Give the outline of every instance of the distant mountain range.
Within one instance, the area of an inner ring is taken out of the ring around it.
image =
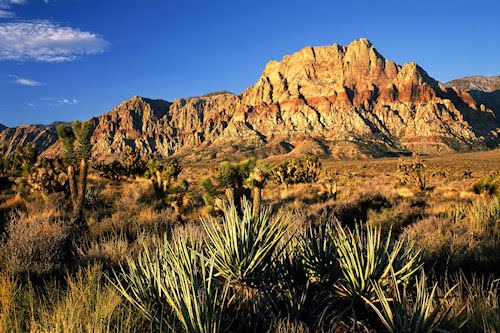
[[[137,96],[120,104],[111,111],[91,120],[95,123],[93,156],[98,160],[111,160],[117,158],[126,146],[133,146],[145,156],[156,153],[166,156],[176,155],[191,160],[238,158],[249,156],[294,155],[312,153],[335,158],[357,158],[391,156],[413,152],[435,154],[482,149],[499,146],[500,140],[499,77],[468,77],[443,84],[433,79],[416,63],[407,63],[401,66],[383,57],[367,39],[359,39],[346,46],[337,45],[305,48],[278,61],[269,61],[258,81],[239,95],[223,91],[202,96],[179,99],[172,102],[149,99]],[[0,145],[7,146],[10,153],[18,146],[31,142],[48,156],[58,153],[57,137],[54,125],[42,126],[22,126],[1,130]]]
[[[489,77],[481,76],[470,76],[464,78],[453,80],[445,84],[449,87],[456,87],[461,90],[468,91],[471,95],[479,104],[483,104],[487,108],[491,109],[495,111],[498,119],[499,119],[500,101],[500,76],[493,76]]]

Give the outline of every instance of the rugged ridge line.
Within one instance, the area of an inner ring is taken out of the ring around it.
[[[375,157],[412,152],[435,154],[499,146],[500,123],[496,104],[453,86],[448,87],[433,79],[416,63],[407,63],[402,66],[384,58],[367,39],[359,39],[346,46],[337,45],[305,48],[278,61],[269,61],[258,81],[238,96],[224,91],[203,96],[180,99],[170,102],[136,96],[103,115],[91,119],[96,127],[93,138],[94,146],[93,155],[97,160],[117,159],[125,146],[135,146],[144,156],[156,153],[166,156],[175,155],[194,160],[217,158],[237,158],[253,155],[261,157],[279,154],[301,154],[308,152],[339,158]],[[31,141],[47,155],[56,154],[57,148],[54,126],[41,127],[21,127],[0,131],[0,145],[8,145],[11,152],[18,145]]]

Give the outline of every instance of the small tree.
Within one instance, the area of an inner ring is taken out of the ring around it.
[[[82,223],[83,207],[87,185],[88,167],[88,161],[90,157],[92,147],[90,140],[94,129],[93,125],[90,121],[84,122],[78,121],[74,121],[70,127],[64,124],[57,125],[57,133],[61,141],[63,153],[63,159],[67,167],[67,172],[71,198],[73,209],[73,215],[79,223]]]

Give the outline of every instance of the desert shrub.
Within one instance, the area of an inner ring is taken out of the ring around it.
[[[109,216],[89,224],[91,237],[105,240],[116,235],[121,235],[131,242],[137,239],[141,234],[156,235],[162,234],[168,231],[176,221],[176,217],[172,213],[172,209],[168,208],[162,209],[157,209],[148,205],[140,204],[135,204],[128,209],[116,210]]]
[[[156,243],[154,250],[145,246],[142,252],[137,259],[128,258],[128,269],[122,267],[120,274],[116,276],[117,281],[115,285],[118,291],[141,313],[157,327],[164,327],[176,331],[181,330],[187,332],[219,332],[222,314],[226,303],[227,285],[215,279],[214,270],[214,261],[205,259],[201,254],[200,244],[185,237],[175,238],[170,243],[166,237]]]
[[[142,176],[148,169],[144,160],[140,156],[136,149],[130,146],[126,146],[118,159],[108,163],[100,162],[95,163],[91,166],[100,173],[100,175],[106,178],[114,180],[126,179],[126,178]]]
[[[85,240],[80,244],[77,245],[76,250],[78,257],[79,263],[83,265],[92,264],[99,264],[108,269],[117,268],[121,265],[125,264],[128,257],[136,253],[135,248],[137,247],[135,243],[130,243],[125,235],[121,234],[110,235],[96,239],[89,238]]]
[[[58,159],[53,159],[43,158],[35,165],[36,167],[27,177],[27,184],[31,192],[41,193],[45,195],[56,192],[69,191],[68,184],[68,178],[65,172],[62,160]]]
[[[243,200],[240,214],[234,203],[223,206],[223,216],[219,219],[211,217],[202,220],[202,224],[205,231],[204,246],[207,258],[213,260],[216,275],[228,283],[229,289],[230,301],[228,305],[227,316],[233,319],[231,330],[239,331],[247,329],[249,324],[256,329],[262,330],[266,328],[274,313],[272,309],[289,314],[293,313],[295,317],[302,311],[304,294],[308,289],[303,287],[307,282],[307,278],[293,251],[293,247],[288,248],[289,242],[292,236],[292,215],[283,211],[272,213],[269,208],[261,210],[257,216],[253,214],[251,205],[247,200]]]
[[[304,258],[301,253],[300,238],[295,235],[291,238],[285,237],[282,241],[284,248],[276,257],[268,271],[266,280],[268,285],[266,297],[269,305],[273,310],[273,312],[268,313],[267,317],[262,315],[259,316],[261,320],[273,321],[277,318],[281,318],[285,317],[291,322],[297,323],[308,317],[308,304],[310,293],[310,275],[302,261]]]
[[[123,301],[121,296],[105,277],[100,266],[94,265],[77,271],[74,276],[68,275],[66,279],[67,286],[63,287],[57,284],[48,284],[41,292],[42,296],[38,301],[30,325],[30,331],[35,332],[41,331],[50,332],[86,332],[135,331],[140,330],[143,323]]]
[[[392,205],[392,201],[381,193],[363,193],[355,200],[334,206],[333,215],[344,224],[352,225],[356,222],[366,222],[368,219],[368,213],[370,210],[375,211],[379,211],[385,208],[390,208]]]
[[[379,211],[370,209],[367,216],[368,224],[375,227],[380,227],[383,233],[386,234],[391,230],[395,235],[401,233],[405,227],[413,223],[424,215],[424,211],[421,207],[413,206],[406,200],[391,208],[383,208]]]
[[[7,237],[2,245],[2,261],[5,269],[13,273],[24,273],[45,274],[60,268],[64,260],[68,254],[67,250],[69,231],[65,223],[61,218],[51,216],[50,211],[46,214],[31,214],[27,212],[18,212],[17,214],[13,214],[7,228]]]
[[[429,267],[433,265],[438,272],[448,271],[452,272],[461,269],[473,272],[495,272],[500,262],[500,235],[498,226],[499,220],[499,198],[483,199],[479,199],[470,204],[457,205],[445,215],[427,217],[407,227],[404,234],[415,241],[419,247],[423,249],[423,256]]]
[[[0,333],[15,331],[17,327],[22,320],[22,318],[16,319],[16,296],[19,290],[19,286],[18,281],[15,276],[10,273],[6,272],[2,272],[0,276]]]
[[[454,331],[473,332],[487,332],[491,333],[500,331],[500,315],[499,288],[500,280],[494,278],[490,276],[489,278],[474,276],[468,279],[462,273],[454,277],[453,282],[457,285],[446,299],[445,304],[451,311],[452,317],[451,326]],[[447,282],[444,287],[448,288],[449,282]]]
[[[290,318],[281,318],[273,321],[267,333],[309,333],[309,328],[303,322],[291,320]]]
[[[203,190],[203,194],[202,197],[208,214],[214,216],[216,213],[216,203],[215,205],[217,194],[218,196],[218,191],[216,187],[212,181],[209,177],[204,177],[201,181],[201,186]]]
[[[478,194],[482,194],[484,193],[488,195],[492,195],[500,197],[500,173],[497,172],[486,176],[478,180],[471,185],[471,189],[474,193]]]

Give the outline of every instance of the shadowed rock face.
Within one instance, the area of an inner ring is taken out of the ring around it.
[[[497,120],[500,119],[500,76],[493,76],[489,77],[481,76],[471,76],[449,81],[445,86],[452,87],[456,87],[461,90],[469,92],[479,105],[484,105],[483,109],[488,108],[494,111]]]
[[[447,87],[433,79],[414,62],[400,66],[382,57],[367,39],[359,39],[346,46],[307,47],[292,55],[286,56],[280,61],[272,61],[267,64],[259,80],[239,96],[224,91],[203,96],[176,100],[172,102],[135,97],[122,103],[110,112],[92,119],[96,127],[94,138],[94,158],[107,160],[116,158],[127,145],[135,146],[144,156],[153,153],[184,156],[189,159],[234,158],[251,155],[264,156],[287,153],[300,154],[308,152],[348,158],[379,156],[412,151],[435,154],[495,146],[499,144],[500,126],[494,104],[481,102],[473,94],[454,87]],[[6,135],[3,130],[0,143],[9,141],[13,134]],[[58,148],[55,144],[45,154],[55,154]],[[47,147],[55,141],[50,136],[43,147]]]

